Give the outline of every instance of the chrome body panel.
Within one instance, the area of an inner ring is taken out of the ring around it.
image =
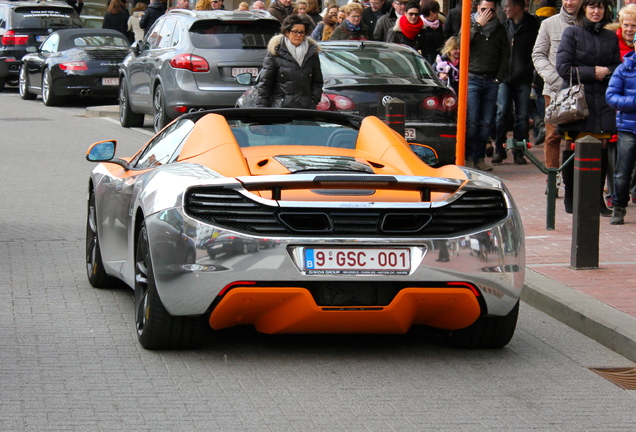
[[[306,281],[358,281],[373,280],[427,282],[474,282],[482,292],[489,315],[504,316],[513,308],[520,296],[525,274],[525,249],[523,228],[518,210],[502,182],[493,176],[470,169],[463,169],[469,180],[462,186],[503,190],[509,216],[495,225],[448,238],[439,236],[404,238],[325,237],[309,236],[257,236],[240,233],[192,218],[184,211],[184,195],[189,186],[225,185],[256,198],[243,188],[241,181],[252,186],[271,181],[273,176],[262,176],[239,179],[225,178],[210,169],[190,163],[172,163],[122,179],[112,175],[104,165],[97,165],[90,178],[95,192],[101,251],[106,272],[134,287],[135,229],[142,216],[147,227],[158,292],[167,310],[174,315],[198,315],[206,312],[218,294],[226,285],[238,281],[279,282],[297,282],[299,287]],[[311,246],[356,247],[409,247],[411,251],[411,270],[409,275],[388,275],[366,274],[344,275],[307,274],[300,265],[302,248]],[[212,258],[200,247],[214,235],[229,234],[251,241],[278,245],[247,254],[224,254]],[[311,202],[311,207],[365,205],[379,207],[430,206],[429,203],[330,203]],[[461,181],[422,177],[395,176],[401,182],[427,182],[457,187]],[[287,203],[258,198],[263,203],[298,206],[299,202]],[[433,202],[434,207],[445,205],[458,198],[451,196],[448,201]],[[309,175],[288,175],[283,178],[288,181]]]

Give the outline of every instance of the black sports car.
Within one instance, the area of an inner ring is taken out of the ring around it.
[[[386,121],[386,104],[397,97],[405,103],[405,137],[407,141],[425,144],[435,149],[438,155],[440,165],[455,163],[456,139],[456,120],[457,98],[453,90],[443,85],[430,65],[414,50],[407,46],[390,43],[366,41],[330,41],[320,43],[321,50],[320,57],[324,80],[322,100],[315,109],[326,111],[335,111],[364,116],[376,116]],[[252,86],[237,100],[237,107],[254,107],[256,102],[256,87]]]
[[[103,29],[66,29],[54,32],[46,39],[37,51],[23,56],[19,79],[19,89],[22,99],[35,99],[38,94],[42,96],[43,103],[48,106],[60,104],[66,96],[95,96],[115,99],[118,95],[119,77],[119,65],[131,50],[129,42],[125,36],[118,31]]]

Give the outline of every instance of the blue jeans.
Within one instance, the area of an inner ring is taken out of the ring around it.
[[[616,164],[614,175],[614,188],[612,196],[612,202],[614,206],[622,207],[626,207],[629,201],[629,197],[631,177],[636,163],[636,133],[619,131],[618,136]]]
[[[529,136],[529,110],[531,87],[531,83],[523,84],[511,84],[501,83],[499,85],[497,99],[496,132],[495,152],[504,152],[503,145],[507,140],[508,124],[507,119],[514,106],[514,121],[513,136],[516,141],[528,140]],[[514,154],[522,154],[521,150],[513,150]]]
[[[486,148],[486,144],[489,138],[492,121],[494,120],[496,111],[496,104],[498,89],[498,85],[493,79],[470,74],[468,86],[466,134],[465,157],[470,160],[476,161],[485,159]]]

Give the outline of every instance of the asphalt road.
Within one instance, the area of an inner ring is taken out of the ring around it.
[[[39,101],[22,101],[14,89],[0,94],[0,155],[2,161],[0,221],[0,431],[470,431],[634,431],[636,422],[636,391],[625,391],[591,371],[589,367],[633,367],[631,362],[523,303],[518,329],[511,343],[503,350],[462,351],[446,348],[434,335],[418,332],[402,336],[265,336],[248,329],[236,329],[218,335],[201,351],[149,352],[138,346],[134,329],[132,291],[127,289],[99,290],[89,287],[84,270],[84,237],[88,174],[92,167],[83,157],[91,142],[117,138],[120,156],[130,154],[150,137],[150,129],[124,129],[111,120],[84,117],[81,103],[69,108],[47,108]]]

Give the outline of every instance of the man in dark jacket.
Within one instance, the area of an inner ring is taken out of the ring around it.
[[[292,0],[275,0],[270,6],[267,10],[270,14],[280,21],[282,24],[286,17],[293,13],[294,7],[292,4]]]
[[[391,3],[384,0],[370,0],[370,7],[364,8],[362,16],[362,20],[364,24],[368,27],[370,37],[373,38],[375,27],[377,23],[380,18],[388,13],[392,8]]]
[[[386,41],[390,30],[394,28],[397,20],[400,17],[405,13],[406,7],[408,0],[394,0],[392,4],[393,8],[386,14],[377,21],[372,38],[373,40],[382,41]]]
[[[453,9],[449,11],[445,21],[443,29],[444,31],[444,37],[446,40],[452,36],[458,36],[461,26],[462,4],[462,0],[460,0]]]
[[[159,0],[153,0],[149,5],[146,10],[139,22],[140,28],[144,29],[144,35],[148,33],[149,30],[158,18],[166,13],[166,8],[164,4]]]
[[[509,51],[509,43],[505,28],[496,17],[496,5],[495,0],[481,0],[475,13],[471,17],[470,56],[468,69],[469,73],[467,118],[465,150],[466,166],[486,171],[492,170],[492,166],[488,165],[484,160],[486,152],[486,145],[496,113],[496,103],[499,83],[505,80],[508,73]]]
[[[508,157],[503,146],[507,137],[509,115],[514,107],[514,140],[519,141],[529,138],[529,103],[533,77],[532,51],[537,37],[539,26],[537,19],[532,15],[524,11],[525,7],[525,0],[507,0],[504,9],[507,19],[504,23],[510,43],[510,49],[509,72],[507,78],[499,84],[497,103],[496,126],[496,137],[494,153],[491,163],[500,163]],[[515,164],[528,164],[521,151],[514,149],[513,154]]]

